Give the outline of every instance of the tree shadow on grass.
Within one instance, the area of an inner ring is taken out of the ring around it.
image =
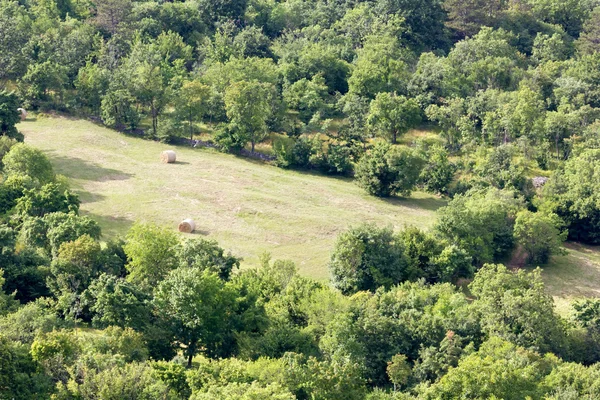
[[[207,236],[211,233],[209,231],[197,229],[190,233],[189,234],[189,235],[196,236]]]
[[[438,209],[447,205],[447,201],[441,198],[428,197],[426,198],[410,198],[390,197],[388,198],[379,198],[379,200],[392,205],[406,207],[406,208],[433,211],[437,211]]]
[[[98,193],[94,193],[82,190],[75,189],[75,192],[78,194],[82,204],[86,204],[98,202],[103,200],[107,197],[105,195]]]
[[[128,173],[118,170],[104,167],[101,165],[90,161],[75,157],[70,157],[56,154],[51,150],[48,155],[57,173],[61,174],[73,179],[93,181],[101,182],[106,181],[116,181],[127,180],[135,175]]]
[[[82,211],[81,214],[89,217],[95,221],[99,224],[102,230],[102,238],[105,240],[109,240],[119,236],[124,237],[134,222],[133,220],[123,217],[119,217],[103,215]]]

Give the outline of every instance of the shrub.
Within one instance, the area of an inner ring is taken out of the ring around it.
[[[45,155],[39,150],[22,143],[19,143],[12,147],[8,153],[3,157],[4,170],[7,175],[27,175],[43,184],[52,182],[55,177],[51,163]]]
[[[329,143],[326,148],[326,150],[322,148],[311,158],[311,163],[325,174],[338,175],[350,175],[353,170],[353,165],[351,159],[351,149],[342,145]]]
[[[368,153],[363,156],[359,162],[356,169],[356,177],[358,185],[362,187],[370,194],[380,197],[387,197],[394,194],[398,194],[404,196],[409,196],[416,185],[424,163],[423,159],[411,149],[407,148],[397,148],[385,143],[379,143]]]
[[[430,192],[443,194],[447,194],[449,190],[449,186],[453,179],[456,168],[449,160],[447,151],[442,146],[433,146],[427,153],[427,161],[421,173],[420,178],[425,189]]]
[[[379,228],[373,225],[362,225],[344,232],[337,238],[331,258],[329,269],[332,276],[333,285],[345,294],[350,294],[363,290],[374,290],[381,286],[388,288],[402,281],[413,278],[414,274],[408,267],[404,254],[404,247],[401,241],[396,238],[390,228]]]
[[[514,229],[514,235],[517,243],[521,245],[527,253],[528,257],[527,261],[531,264],[543,264],[547,263],[551,255],[561,253],[561,246],[567,235],[567,231],[560,231],[561,221],[555,214],[546,214],[541,212],[535,213],[527,210],[523,210],[517,214]]]

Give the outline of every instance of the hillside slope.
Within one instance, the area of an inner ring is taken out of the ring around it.
[[[87,121],[62,118],[40,118],[21,123],[18,128],[25,134],[27,143],[44,150],[51,159],[58,173],[65,175],[80,195],[82,202],[81,211],[100,221],[105,237],[123,234],[135,220],[144,220],[175,228],[183,218],[193,218],[201,235],[218,241],[223,247],[244,258],[244,265],[256,265],[260,253],[270,252],[274,258],[288,258],[296,262],[301,273],[320,279],[326,278],[329,255],[337,233],[362,221],[397,227],[408,225],[427,227],[434,223],[434,212],[444,201],[423,193],[415,193],[411,199],[379,199],[370,197],[348,179],[332,178],[315,174],[284,170],[257,162],[204,149],[176,148],[178,163],[161,165],[159,157],[161,151],[172,147],[167,145],[130,137]]]

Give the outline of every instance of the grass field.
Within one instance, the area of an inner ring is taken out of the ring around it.
[[[99,221],[106,237],[124,234],[135,220],[149,221],[175,229],[183,218],[193,218],[197,221],[199,235],[217,240],[223,247],[244,258],[243,266],[257,265],[259,254],[266,251],[275,257],[295,260],[301,273],[320,279],[327,279],[327,264],[334,241],[340,231],[364,221],[400,228],[404,225],[432,226],[436,209],[446,203],[442,200],[423,193],[415,193],[411,199],[379,199],[368,196],[350,180],[280,169],[263,163],[220,153],[207,149],[177,148],[178,163],[167,165],[159,163],[159,153],[170,146],[127,136],[87,121],[62,118],[42,118],[19,124],[19,129],[26,135],[26,142],[43,150],[48,154],[58,173],[67,176],[82,200],[81,211]],[[600,248],[568,243],[568,255],[554,257],[543,273],[548,292],[554,296],[559,312],[567,314],[571,300],[585,297],[600,297]],[[428,132],[414,131],[409,134],[416,137],[431,136]]]
[[[160,164],[159,154],[170,146],[127,136],[87,121],[62,118],[31,119],[17,126],[26,136],[26,142],[45,151],[50,158],[57,172],[68,177],[73,188],[80,194],[82,213],[91,216],[101,224],[105,237],[124,234],[135,220],[149,221],[175,229],[183,218],[193,218],[196,222],[199,235],[217,240],[223,247],[244,258],[243,265],[256,265],[260,254],[267,251],[274,257],[295,260],[301,273],[320,279],[327,278],[327,263],[336,236],[349,226],[367,222],[399,228],[406,224],[427,228],[434,223],[434,211],[446,202],[427,194],[415,193],[411,199],[378,199],[369,196],[349,180],[281,169],[258,162],[205,149],[176,148],[178,161],[174,164]]]
[[[554,257],[549,264],[543,267],[543,278],[546,286],[546,290],[554,297],[556,306],[561,315],[569,313],[569,306],[572,301],[586,297],[600,297],[600,246],[586,246],[575,243],[567,243],[566,247],[567,255]]]

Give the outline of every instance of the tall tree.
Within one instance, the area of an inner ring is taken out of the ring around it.
[[[95,2],[96,12],[95,21],[98,26],[102,29],[113,35],[117,32],[121,23],[126,21],[132,11],[133,5],[131,0],[96,0]]]
[[[201,349],[205,349],[209,354],[218,347],[224,336],[229,325],[229,313],[234,301],[234,292],[215,274],[196,267],[174,269],[156,288],[154,301],[158,311],[170,321],[173,336],[178,343],[185,346],[184,352],[188,361],[188,367],[191,367],[193,358]]]
[[[17,109],[19,106],[19,102],[17,97],[14,93],[3,90],[0,90],[0,135],[14,138],[19,136],[19,133],[15,126],[20,120],[20,114]]]
[[[226,89],[224,98],[226,111],[229,122],[230,129],[234,132],[243,143],[251,142],[251,151],[254,152],[256,143],[264,139],[267,134],[267,120],[271,114],[271,110],[269,100],[272,96],[272,85],[253,81],[240,81],[232,84]]]
[[[177,264],[175,249],[179,241],[177,236],[172,232],[154,225],[137,223],[131,228],[127,235],[127,242],[123,248],[129,261],[126,267],[129,273],[128,279],[133,282],[147,285],[151,287],[155,285],[167,275],[169,271],[175,268]]]
[[[395,93],[378,93],[375,99],[371,102],[367,122],[369,128],[377,134],[387,138],[394,145],[397,141],[397,137],[405,133],[410,129],[416,126],[421,120],[421,111],[417,102],[412,99],[408,99],[404,96],[398,95]]]
[[[186,121],[190,140],[192,140],[195,130],[195,123],[201,119],[202,115],[206,112],[206,108],[211,94],[210,87],[197,80],[189,80],[184,81],[175,98],[175,106],[177,115],[182,119]]]

